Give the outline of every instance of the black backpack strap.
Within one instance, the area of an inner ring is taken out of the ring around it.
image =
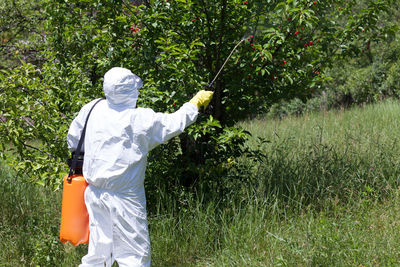
[[[67,180],[70,184],[71,181],[71,178],[74,173],[75,169],[77,165],[78,159],[79,156],[81,151],[82,145],[84,141],[85,136],[86,128],[88,121],[90,115],[93,109],[103,98],[98,100],[94,104],[89,111],[88,115],[87,115],[85,123],[83,128],[82,131],[80,139],[78,143],[78,145],[74,153],[74,157],[73,157],[69,173]]]

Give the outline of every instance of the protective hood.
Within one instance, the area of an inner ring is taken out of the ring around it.
[[[107,72],[104,77],[103,88],[108,103],[112,106],[136,107],[136,104],[139,93],[138,89],[139,89],[143,86],[143,82],[137,75],[133,74],[130,70],[123,68],[118,67],[114,67]]]

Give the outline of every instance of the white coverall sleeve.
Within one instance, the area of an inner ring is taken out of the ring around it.
[[[153,122],[150,130],[149,141],[149,151],[156,147],[158,145],[167,141],[183,132],[185,128],[192,124],[197,119],[198,111],[197,107],[193,104],[188,102],[183,105],[180,109],[175,112],[170,114],[164,113],[153,113]]]
[[[78,114],[74,119],[71,124],[67,135],[67,141],[68,147],[70,151],[71,152],[75,151],[78,145],[84,125],[85,125],[86,118],[89,111],[92,106],[93,105],[94,105],[97,100],[95,99],[82,107]],[[84,151],[84,145],[82,145],[81,151]]]

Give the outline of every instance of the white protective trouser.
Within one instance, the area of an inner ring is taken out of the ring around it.
[[[130,204],[130,199],[121,195],[97,188],[89,185],[85,192],[85,200],[87,205],[89,216],[90,237],[88,254],[83,258],[80,267],[111,266],[116,259],[120,267],[137,266],[150,266],[150,243],[147,225],[146,216],[131,213]]]
[[[148,152],[160,144],[176,136],[197,119],[198,109],[193,103],[185,103],[180,109],[173,113],[157,113],[147,108],[136,108],[138,90],[142,85],[142,80],[127,69],[119,68],[113,68],[105,74],[103,87],[106,97],[106,101],[101,101],[94,107],[87,124],[84,146],[84,155],[83,174],[89,185],[85,192],[85,201],[89,215],[89,227],[90,233],[88,254],[82,258],[82,266],[110,266],[115,259],[120,266],[141,267],[150,265],[150,243],[146,215],[146,203],[144,183]],[[84,106],[71,124],[67,137],[68,147],[73,152],[76,148],[88,113],[96,99]]]

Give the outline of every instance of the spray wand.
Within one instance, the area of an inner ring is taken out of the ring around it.
[[[212,87],[215,81],[226,64],[228,60],[229,60],[233,53],[237,48],[246,38],[242,38],[235,46],[230,53],[219,70],[218,72],[215,76],[213,80],[207,85],[205,87],[212,91]]]

